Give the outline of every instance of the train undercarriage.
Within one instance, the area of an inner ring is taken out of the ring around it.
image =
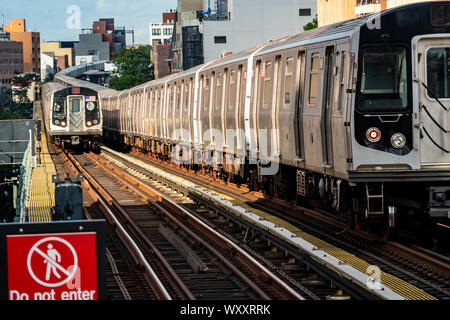
[[[97,151],[99,148],[99,144],[101,140],[101,135],[50,135],[50,142],[54,144],[63,149],[76,149]]]
[[[436,230],[436,223],[448,224],[450,208],[450,186],[444,181],[437,182],[423,181],[402,182],[396,181],[352,181],[280,164],[275,175],[261,175],[261,171],[273,164],[250,164],[248,159],[239,165],[229,163],[230,158],[225,154],[211,151],[206,154],[188,146],[175,150],[175,145],[155,140],[144,140],[139,137],[127,136],[109,132],[105,132],[104,138],[111,144],[125,152],[135,151],[155,159],[174,164],[192,171],[206,174],[215,179],[219,179],[239,185],[246,184],[250,191],[259,191],[269,198],[285,200],[302,206],[318,208],[348,225],[350,229],[372,233],[392,238],[399,229],[408,230],[409,236],[414,237],[432,239]],[[210,160],[211,165],[206,165],[198,159]],[[222,159],[223,166],[212,160]],[[181,161],[176,162],[173,158],[174,153]],[[411,182],[415,187],[411,189]]]

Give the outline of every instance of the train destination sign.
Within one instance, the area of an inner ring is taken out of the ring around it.
[[[104,297],[104,240],[103,221],[86,222],[82,221],[71,222],[38,224],[14,224],[0,227],[2,255],[1,278],[1,298],[6,300],[97,300]],[[40,233],[33,232],[41,229]],[[49,232],[53,230],[61,232]],[[12,232],[15,228],[17,232]]]

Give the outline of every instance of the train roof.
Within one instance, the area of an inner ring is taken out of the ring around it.
[[[42,87],[42,93],[45,95],[52,93],[68,88],[69,87],[60,83],[54,82],[46,82]]]
[[[146,82],[130,89],[122,91],[117,91],[93,84],[88,84],[89,82],[72,78],[68,76],[75,72],[81,72],[83,68],[76,70],[74,68],[64,73],[59,73],[57,77],[67,80],[65,82],[79,86],[89,87],[98,91],[104,91],[103,96],[115,96],[141,89],[150,86],[156,86],[163,85],[167,82],[194,75],[200,70],[203,72],[222,66],[237,62],[241,62],[245,63],[252,54],[259,56],[273,52],[308,44],[313,44],[329,40],[340,39],[351,37],[356,34],[371,21],[378,17],[383,17],[393,13],[427,7],[431,4],[449,3],[447,1],[426,1],[397,7],[373,14],[337,23],[286,37],[242,51],[226,57],[217,59],[211,62],[197,66],[179,73],[166,76],[162,78]],[[96,66],[92,66],[88,65],[86,69]],[[101,64],[105,62],[100,62],[96,64]]]

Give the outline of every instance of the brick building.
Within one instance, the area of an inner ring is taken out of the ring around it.
[[[1,87],[11,87],[11,81],[17,73],[22,73],[24,69],[23,58],[23,43],[19,42],[0,41],[0,83]]]
[[[10,34],[10,41],[22,42],[23,46],[23,72],[34,72],[40,74],[40,68],[41,64],[40,57],[40,32],[26,32],[26,23],[25,19],[11,19],[10,24],[4,26],[4,30]]]
[[[153,47],[151,59],[154,65],[154,71],[155,79],[161,78],[171,74],[170,65],[168,60],[171,52],[171,44],[158,44]]]

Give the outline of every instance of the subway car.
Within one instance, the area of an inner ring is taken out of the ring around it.
[[[450,3],[446,1],[430,1],[403,6],[291,36],[204,64],[183,72],[143,84],[125,91],[101,96],[105,118],[105,135],[114,141],[163,159],[169,159],[196,170],[209,171],[213,176],[248,184],[255,190],[264,190],[268,195],[299,201],[315,198],[334,211],[336,215],[360,227],[379,226],[391,230],[400,224],[419,229],[434,219],[447,221],[450,216],[450,45]]]
[[[44,85],[42,89],[42,103],[43,115],[46,129],[51,141],[64,148],[75,147],[80,147],[86,150],[98,148],[98,144],[101,138],[103,130],[102,112],[99,99],[98,92],[90,88],[79,86],[77,87],[64,85],[59,83],[52,82]]]

